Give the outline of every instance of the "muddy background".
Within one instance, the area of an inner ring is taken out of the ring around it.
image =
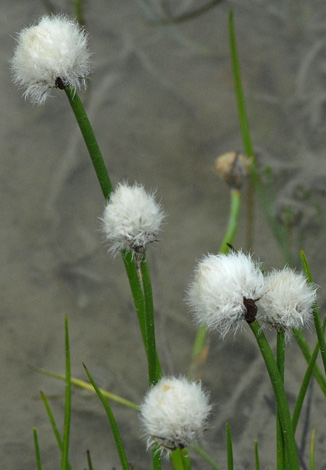
[[[275,210],[282,219],[290,206],[294,218],[291,237],[292,263],[299,265],[298,250],[304,247],[317,285],[322,309],[325,301],[326,89],[326,3],[322,0],[268,0],[225,1],[197,19],[170,27],[151,24],[165,4],[176,17],[206,3],[202,1],[118,0],[85,0],[85,14],[93,58],[93,74],[88,92],[81,94],[114,183],[124,180],[142,182],[147,189],[155,189],[168,216],[160,242],[148,250],[155,300],[159,352],[166,374],[186,373],[196,330],[183,298],[197,259],[208,252],[216,252],[222,239],[228,213],[229,196],[227,186],[213,172],[214,157],[229,150],[242,150],[229,53],[228,32],[228,10],[233,7],[243,79],[253,140],[262,171],[269,164],[275,184]],[[136,318],[121,259],[108,256],[101,236],[99,219],[105,206],[90,161],[64,93],[57,90],[43,107],[31,106],[11,82],[9,63],[15,42],[14,34],[46,13],[44,6],[39,0],[2,0],[0,92],[1,126],[1,296],[0,453],[1,467],[7,470],[35,469],[32,427],[38,428],[44,470],[60,469],[59,453],[38,390],[46,392],[60,427],[64,411],[64,384],[31,371],[30,365],[64,373],[64,314],[69,315],[73,376],[84,379],[83,360],[99,383],[104,388],[139,403],[147,389],[147,370]],[[210,337],[211,352],[202,379],[215,405],[211,423],[201,444],[225,467],[225,423],[230,422],[234,440],[235,468],[241,470],[254,468],[254,440],[258,438],[262,470],[275,468],[274,409],[271,387],[251,333],[247,331],[221,341],[215,334]],[[86,469],[86,449],[90,449],[95,470],[121,468],[102,406],[92,393],[74,389],[73,398],[70,460],[74,469]],[[308,435],[300,427],[297,435],[303,458],[302,469],[307,468],[310,431],[316,427],[317,470],[326,468],[325,401],[316,383],[311,389],[312,412],[305,416]],[[145,450],[136,413],[118,405],[112,405],[125,442],[127,454],[135,470],[150,469],[152,460]],[[257,200],[253,252],[269,267],[281,268],[284,261]],[[294,340],[287,350],[286,385],[292,407],[306,365]],[[246,248],[247,211],[244,203],[236,246]],[[53,0],[56,11],[71,12],[71,4]],[[193,469],[207,470],[211,467],[193,455]],[[308,332],[309,343],[314,345],[314,336]]]

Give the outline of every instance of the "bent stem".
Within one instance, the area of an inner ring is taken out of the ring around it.
[[[284,385],[271,349],[267,340],[257,320],[249,324],[249,325],[256,339],[265,363],[271,382],[273,389],[277,407],[278,414],[282,428],[285,450],[286,460],[288,467],[292,470],[299,470],[299,463],[291,417],[284,389]]]
[[[229,250],[227,243],[232,245],[237,232],[240,212],[241,204],[241,194],[239,190],[232,189],[230,192],[230,206],[228,223],[224,237],[219,249],[219,253],[223,254],[227,254]],[[207,330],[206,325],[203,325],[198,328],[192,353],[192,358],[189,370],[188,376],[193,379],[199,379],[201,367],[205,364],[208,352],[208,348],[206,344],[207,338]]]
[[[113,189],[111,181],[98,144],[93,130],[84,107],[76,91],[73,87],[66,87],[65,91],[71,107],[73,111],[85,142],[104,197],[107,201]],[[144,345],[146,352],[150,370],[151,381],[156,380],[156,374],[155,370],[157,365],[153,366],[152,356],[148,354],[148,348],[146,330],[146,302],[145,297],[149,293],[145,292],[145,296],[138,276],[134,260],[131,253],[124,251],[122,255],[134,301]],[[156,359],[155,363],[159,364],[158,359]]]

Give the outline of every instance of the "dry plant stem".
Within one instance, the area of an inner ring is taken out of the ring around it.
[[[100,388],[102,395],[109,399],[118,403],[134,410],[139,411],[139,406],[132,402],[121,397],[106,391]],[[71,384],[83,389],[88,390],[94,393],[94,387],[89,383],[79,379],[71,377]],[[32,367],[37,371],[42,374],[60,380],[65,381],[66,379],[64,375],[58,374],[38,368]]]
[[[294,470],[299,470],[299,463],[291,417],[284,389],[284,385],[271,349],[267,340],[257,320],[249,324],[249,325],[256,339],[265,363],[271,382],[273,389],[277,407],[278,414],[282,428],[286,460],[289,469]]]

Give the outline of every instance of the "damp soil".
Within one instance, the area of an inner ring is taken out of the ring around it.
[[[279,220],[289,228],[290,265],[299,267],[299,249],[305,248],[315,283],[319,284],[319,302],[323,312],[326,280],[325,261],[326,129],[326,4],[322,1],[224,1],[202,16],[183,23],[164,25],[156,24],[163,6],[174,2],[111,0],[85,3],[85,15],[93,57],[93,72],[88,91],[80,95],[87,109],[114,185],[123,180],[141,183],[156,194],[168,216],[160,240],[148,250],[154,293],[158,350],[166,374],[187,374],[196,329],[183,299],[196,262],[204,254],[217,252],[223,236],[229,209],[229,190],[214,172],[214,158],[225,152],[242,150],[229,54],[228,31],[228,11],[233,7],[243,81],[254,148],[262,175],[268,166],[274,190],[268,197]],[[99,229],[104,202],[86,150],[63,91],[57,89],[43,107],[32,106],[11,83],[9,66],[15,33],[44,14],[44,7],[40,1],[2,0],[0,8],[5,21],[1,30],[1,127],[1,245],[0,438],[0,465],[8,470],[36,468],[33,446],[32,427],[37,427],[44,470],[60,469],[59,451],[38,391],[46,393],[61,430],[64,416],[64,383],[36,373],[30,366],[64,373],[64,315],[69,317],[73,377],[85,379],[82,362],[86,364],[100,386],[139,404],[147,388],[147,369],[137,321],[122,262],[109,256]],[[254,439],[258,439],[262,469],[275,469],[275,408],[269,379],[249,328],[240,334],[222,339],[212,334],[209,338],[209,355],[201,376],[214,404],[212,419],[201,443],[226,468],[225,425],[229,421],[233,437],[235,469],[254,469]],[[90,450],[95,470],[121,468],[103,407],[91,392],[73,389],[70,462],[75,470],[87,468],[86,449]],[[316,461],[320,470],[326,460],[325,401],[317,383],[312,384],[298,435],[303,470],[308,466],[310,431],[316,427]],[[267,268],[281,268],[286,260],[269,226],[258,196],[255,202],[251,249]],[[151,456],[146,451],[137,415],[131,410],[112,404],[134,470],[151,468]],[[286,387],[292,409],[306,365],[294,340],[287,348]],[[241,219],[234,245],[247,250],[250,215],[244,186]],[[181,15],[205,2],[185,0],[167,9],[170,15]],[[194,455],[193,469],[207,470],[211,467]],[[67,11],[65,2],[54,2],[56,11]],[[308,343],[314,345],[314,334],[307,332]],[[269,331],[273,345],[276,333]]]

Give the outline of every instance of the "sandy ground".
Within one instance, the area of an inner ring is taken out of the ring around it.
[[[160,0],[148,0],[146,10],[135,0],[86,0],[85,13],[93,57],[93,74],[89,90],[82,96],[114,183],[124,180],[140,182],[156,192],[168,216],[160,242],[150,249],[149,256],[153,278],[159,351],[166,374],[186,373],[196,330],[183,299],[197,258],[219,248],[228,214],[228,188],[213,172],[214,158],[223,152],[242,149],[233,87],[228,40],[228,10],[233,7],[252,135],[261,167],[270,166],[275,180],[276,209],[282,218],[290,206],[295,217],[291,238],[293,264],[298,263],[298,248],[305,248],[323,307],[326,280],[325,257],[326,29],[326,5],[324,1],[265,0],[225,1],[202,17],[176,26],[156,26],[148,22],[160,6]],[[7,470],[36,469],[31,428],[38,428],[44,470],[60,469],[59,453],[38,390],[46,392],[60,427],[64,416],[64,384],[33,372],[29,364],[62,373],[64,369],[64,314],[69,315],[73,376],[85,379],[81,363],[85,362],[100,385],[139,404],[147,388],[146,365],[138,327],[121,260],[108,257],[99,228],[104,203],[85,148],[63,92],[57,91],[44,107],[32,107],[10,81],[9,63],[14,45],[13,34],[45,13],[42,3],[35,0],[1,0],[1,60],[0,75],[1,143],[1,350],[0,453],[1,467]],[[274,409],[271,387],[250,331],[221,341],[215,334],[210,337],[210,355],[202,379],[215,405],[210,427],[201,444],[225,466],[225,423],[230,422],[234,439],[235,469],[254,469],[254,439],[259,441],[262,470],[275,468]],[[121,468],[101,403],[90,393],[74,389],[70,459],[74,469],[86,468],[86,449],[90,449],[95,470]],[[306,444],[300,426],[297,439],[303,455],[302,470],[307,468],[310,430],[316,428],[317,469],[326,468],[325,400],[314,383]],[[136,413],[117,405],[112,405],[126,444],[127,455],[135,470],[150,469],[150,455],[146,453]],[[257,202],[253,251],[269,267],[281,267],[284,260]],[[287,350],[286,385],[292,407],[306,366],[294,341]],[[245,248],[247,219],[245,203],[235,246]],[[180,14],[205,2],[183,0],[171,13]],[[211,468],[194,455],[193,469]],[[66,4],[54,1],[57,11],[70,11]]]

